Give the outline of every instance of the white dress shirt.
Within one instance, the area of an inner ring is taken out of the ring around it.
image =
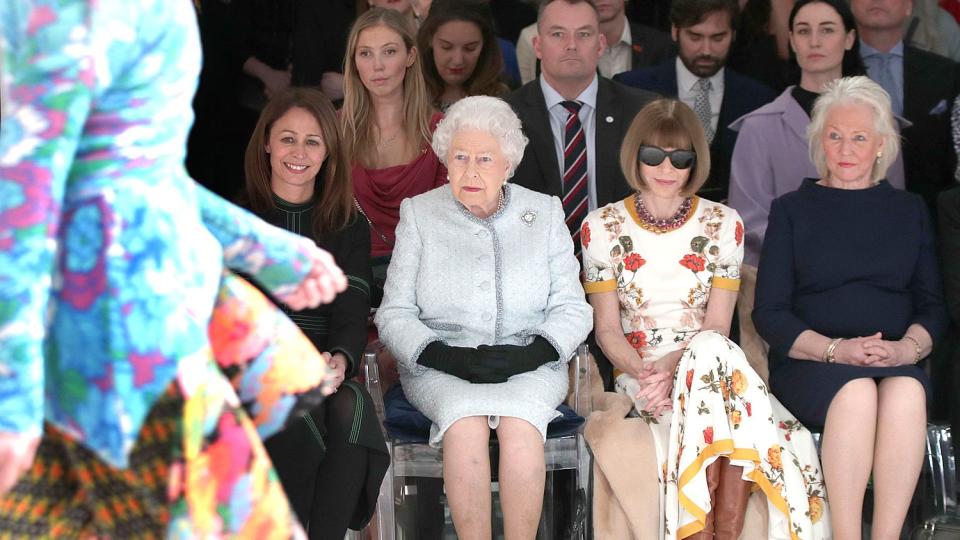
[[[629,23],[624,15],[624,26],[619,40],[615,43],[608,43],[606,48],[599,59],[598,66],[601,75],[607,78],[611,78],[615,75],[632,69],[632,36]]]
[[[596,175],[596,154],[595,141],[596,103],[599,84],[596,74],[591,84],[574,99],[582,103],[578,116],[583,127],[587,151],[589,210],[594,210],[597,206]],[[562,177],[564,170],[564,143],[565,127],[569,112],[561,103],[567,100],[548,84],[541,73],[539,81],[549,116],[551,129],[553,136],[560,174],[557,180],[562,186]]]
[[[679,57],[676,60],[678,92],[678,98],[693,109],[698,90],[697,86],[700,78],[688,70]],[[709,99],[711,110],[711,122],[714,133],[718,132],[718,124],[724,89],[724,68],[722,68],[710,78],[711,88],[709,95]]]

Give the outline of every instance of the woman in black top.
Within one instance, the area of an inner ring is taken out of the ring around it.
[[[330,252],[348,277],[349,287],[330,304],[314,309],[287,313],[323,354],[338,376],[339,389],[297,423],[267,441],[266,446],[293,507],[312,539],[342,539],[348,526],[359,530],[372,514],[389,459],[369,394],[352,379],[367,341],[367,322],[370,305],[370,234],[366,222],[353,212],[349,167],[339,135],[334,109],[328,99],[316,89],[293,88],[277,93],[262,112],[245,154],[247,207],[272,224],[310,238]]]

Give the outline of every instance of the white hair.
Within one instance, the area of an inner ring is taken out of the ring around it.
[[[828,114],[836,106],[859,104],[868,107],[873,114],[875,133],[883,139],[882,155],[876,159],[871,175],[871,180],[875,183],[885,178],[887,171],[900,153],[900,137],[896,127],[889,94],[881,86],[865,76],[842,77],[825,85],[813,108],[811,121],[807,129],[807,135],[809,143],[809,155],[821,178],[826,178],[828,173],[825,155],[822,144],[822,136]]]
[[[501,99],[488,96],[471,96],[459,100],[450,107],[434,132],[432,139],[432,148],[442,163],[447,166],[447,155],[452,140],[455,134],[465,129],[469,129],[487,132],[497,140],[509,166],[506,178],[510,178],[522,159],[528,140],[522,131],[522,123],[508,104]]]

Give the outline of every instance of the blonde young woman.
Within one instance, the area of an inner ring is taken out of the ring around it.
[[[374,7],[357,19],[349,35],[345,63],[345,96],[340,118],[348,158],[351,163],[356,205],[371,227],[371,255],[375,284],[382,284],[395,241],[394,231],[399,220],[399,209],[401,201],[439,186],[446,181],[446,171],[430,148],[431,133],[442,116],[434,110],[425,84],[413,34],[404,18],[395,11]]]

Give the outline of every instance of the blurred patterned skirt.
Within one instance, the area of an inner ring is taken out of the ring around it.
[[[327,379],[326,363],[308,340],[290,320],[255,288],[233,275],[225,274],[209,327],[211,348],[203,354],[182,359],[176,378],[152,408],[131,451],[128,469],[111,467],[81,443],[47,424],[32,467],[9,493],[0,499],[0,539],[13,538],[231,538],[280,539],[304,537],[261,441],[281,428],[302,397],[310,395],[310,406],[316,403],[317,390]]]

